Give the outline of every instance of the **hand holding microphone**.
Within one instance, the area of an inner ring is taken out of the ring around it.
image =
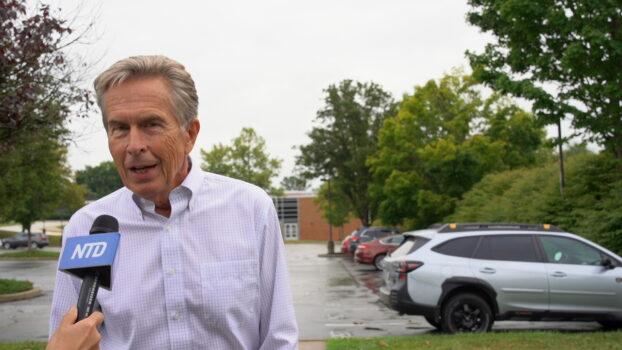
[[[59,270],[78,277],[83,280],[78,298],[77,306],[71,308],[64,317],[59,327],[50,340],[47,349],[98,349],[100,337],[97,327],[102,324],[104,317],[101,312],[95,311],[96,299],[99,287],[111,290],[112,268],[120,238],[118,231],[118,222],[114,217],[107,215],[100,215],[94,221],[88,236],[80,236],[67,239],[60,261]]]

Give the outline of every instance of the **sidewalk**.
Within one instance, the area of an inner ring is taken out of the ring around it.
[[[325,342],[323,341],[300,341],[299,344],[299,350],[324,350],[326,349]]]

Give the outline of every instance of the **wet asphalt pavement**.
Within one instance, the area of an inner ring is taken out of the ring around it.
[[[376,294],[382,282],[382,275],[370,266],[357,264],[347,257],[322,258],[317,256],[326,252],[325,244],[288,244],[286,252],[291,279],[295,310],[299,326],[301,340],[325,339],[332,337],[406,335],[420,334],[435,331],[421,316],[400,316],[380,302]],[[0,278],[29,279],[43,291],[43,295],[34,299],[5,303],[0,303],[0,342],[26,339],[39,340],[47,339],[49,315],[57,261],[0,261]],[[494,330],[543,330],[588,331],[599,329],[598,323],[590,322],[557,322],[553,323],[537,322],[519,322],[505,321],[495,323]]]

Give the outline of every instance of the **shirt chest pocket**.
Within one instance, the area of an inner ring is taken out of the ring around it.
[[[212,323],[244,325],[251,321],[259,319],[259,304],[258,270],[255,260],[241,260],[237,261],[230,261],[201,264],[201,271],[202,299],[204,306],[205,317]]]

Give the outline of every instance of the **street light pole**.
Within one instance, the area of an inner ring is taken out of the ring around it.
[[[332,233],[332,211],[331,194],[332,196],[331,187],[331,179],[329,176],[328,181],[328,215],[329,233],[329,237],[327,245],[328,254],[334,254],[334,245]]]

